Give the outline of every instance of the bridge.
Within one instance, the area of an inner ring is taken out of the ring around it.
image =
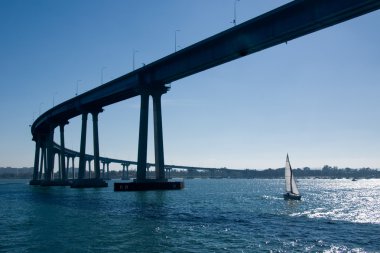
[[[105,182],[101,178],[100,163],[107,164],[111,159],[101,157],[99,153],[99,142],[98,117],[104,107],[133,97],[140,96],[140,119],[139,126],[138,153],[136,162],[113,159],[123,164],[137,164],[136,182],[148,182],[147,173],[147,167],[155,166],[155,182],[168,182],[165,173],[164,150],[162,122],[161,97],[168,92],[172,82],[194,74],[280,44],[376,10],[380,9],[380,0],[296,0],[220,33],[199,42],[140,68],[80,95],[76,96],[50,109],[38,117],[31,126],[31,131],[36,144],[35,149],[34,170],[32,184],[44,184],[48,185],[65,184],[68,178],[66,167],[69,159],[64,159],[79,155],[79,165],[78,176],[74,181],[77,185],[85,187],[105,186]],[[80,148],[79,153],[65,148],[64,129],[69,120],[80,115],[82,120]],[[153,103],[155,163],[151,164],[147,163],[147,143],[149,102],[151,96]],[[89,113],[93,117],[93,157],[86,154],[86,141],[87,121]],[[58,183],[53,177],[55,152],[59,151],[59,165],[61,173],[61,179]],[[89,175],[93,180],[85,182],[86,162],[89,158],[93,159],[94,169],[94,175]],[[54,130],[59,127],[60,131],[60,144],[54,143]]]
[[[166,178],[171,178],[171,170],[181,170],[186,171],[185,177],[190,178],[194,178],[197,172],[200,173],[206,173],[207,177],[212,178],[219,178],[224,177],[224,178],[240,175],[246,175],[249,170],[247,169],[233,169],[221,168],[201,167],[167,164],[164,165]],[[72,181],[78,178],[78,173],[75,167],[75,159],[80,157],[80,153],[66,148],[64,156],[66,159],[65,167],[64,168],[60,162],[58,165],[58,170],[56,173],[52,173],[52,179],[55,179],[62,184],[64,179]],[[99,156],[99,160],[102,165],[101,174],[101,179],[110,179],[109,172],[109,165],[112,163],[119,164],[122,169],[122,174],[121,179],[130,180],[130,175],[129,166],[133,165],[136,166],[138,162],[134,161],[117,159]],[[87,176],[91,178],[91,163],[94,159],[94,155],[85,154],[86,165],[88,174]],[[58,160],[61,161],[61,146],[55,143],[53,150],[54,156],[58,156]],[[156,165],[152,163],[146,163],[146,171],[149,172],[150,168]],[[40,167],[38,173],[39,174],[38,178],[41,178],[43,171],[43,167]]]

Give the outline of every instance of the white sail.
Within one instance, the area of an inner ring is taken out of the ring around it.
[[[295,194],[299,195],[299,192],[297,187],[296,184],[293,174],[292,169],[290,164],[288,154],[287,156],[285,170],[285,180],[286,192],[294,193]]]
[[[292,176],[292,180],[291,184],[292,182],[291,192],[295,194],[299,195],[299,192],[295,182],[294,176]]]

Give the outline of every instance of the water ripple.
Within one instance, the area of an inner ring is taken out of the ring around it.
[[[380,252],[379,236],[380,232],[380,180],[361,180],[354,182],[347,180],[298,180],[303,197],[302,201],[284,201],[281,196],[283,189],[283,180],[190,180],[186,182],[186,188],[181,191],[136,192],[114,193],[111,187],[106,189],[85,189],[81,190],[62,187],[52,188],[30,187],[23,181],[0,181],[0,234],[5,236],[0,236],[0,252],[119,252],[123,251],[138,252],[337,252]]]

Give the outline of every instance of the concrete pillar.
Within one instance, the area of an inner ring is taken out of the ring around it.
[[[150,165],[148,165],[147,164],[146,169],[147,178],[150,178],[150,172],[149,174],[150,170],[149,172],[150,169]]]
[[[86,142],[87,116],[88,115],[86,111],[85,113],[82,114],[82,123],[81,136],[80,151],[79,164],[78,179],[84,179],[86,163],[85,154]]]
[[[54,151],[53,147],[54,137],[54,127],[52,126],[50,126],[49,132],[47,138],[47,167],[45,171],[45,180],[46,180],[50,181],[52,177],[52,174],[54,170]]]
[[[75,179],[75,156],[73,156],[72,159],[72,179]]]
[[[166,168],[166,177],[167,179],[171,179],[171,168],[169,167],[170,168]]]
[[[126,168],[126,175],[125,179],[128,180],[129,180],[129,163],[127,163],[125,164]]]
[[[62,180],[67,180],[66,168],[65,163],[65,149],[64,132],[64,125],[68,123],[66,122],[60,124],[60,139],[61,143],[60,148],[60,158],[59,163],[60,161],[60,166],[62,178]]]
[[[123,166],[122,175],[122,180],[129,180],[129,163],[123,163],[122,166]]]
[[[161,87],[152,91],[153,104],[154,122],[154,133],[155,155],[155,161],[156,175],[156,179],[161,181],[165,180],[164,156],[163,139],[162,119],[161,100],[161,95],[167,92],[167,88],[163,86],[161,89]]]
[[[89,159],[88,162],[89,172],[89,176],[88,174],[89,178],[90,179],[91,179],[91,175],[92,177],[91,172],[91,159]]]
[[[102,161],[103,166],[102,169],[102,178],[105,179],[105,163],[106,162]]]
[[[215,178],[215,169],[210,169],[210,178]]]
[[[147,151],[148,131],[148,127],[149,105],[149,95],[147,92],[143,92],[140,97],[141,97],[140,117],[139,134],[138,151],[137,172],[136,181],[142,181],[146,180],[146,169]]]
[[[62,180],[62,175],[63,171],[62,173],[61,161],[61,157],[60,153],[56,153],[58,156],[58,179]],[[53,173],[53,179],[54,177],[54,171]]]
[[[100,170],[99,151],[99,145],[98,126],[98,116],[99,112],[102,112],[102,110],[99,110],[91,112],[93,120],[93,133],[94,159],[94,167],[95,177],[96,179],[100,179]]]
[[[67,178],[66,179],[70,178],[69,177],[69,170],[70,164],[69,166],[70,158],[68,154],[66,157],[66,174]]]
[[[107,179],[109,180],[110,179],[109,170],[109,166],[110,162],[107,162]]]
[[[47,148],[47,142],[46,140],[45,147],[45,153],[43,158],[44,162],[43,171],[43,176],[45,180],[45,174],[47,173],[48,167],[48,158],[46,157],[48,157],[47,153],[48,155]]]
[[[46,156],[46,139],[45,137],[41,144],[41,152],[42,150],[40,165],[39,178],[41,181],[46,171],[47,164],[46,166],[47,161]]]
[[[41,146],[41,150],[40,165],[38,179],[42,180],[40,179],[42,179],[44,164],[46,152],[44,145],[43,143]]]
[[[41,140],[38,136],[35,141],[36,142],[35,153],[34,165],[33,176],[33,180],[37,180],[38,178],[38,173],[40,157],[41,141]]]
[[[52,158],[53,162],[52,160],[53,165],[51,171],[50,169],[51,173],[51,179],[54,180],[55,178],[54,170],[55,166],[55,160],[56,154],[54,151],[53,156],[53,160]],[[60,171],[59,167],[58,169],[58,174],[59,176]],[[58,161],[59,159],[59,158],[58,156]],[[59,156],[59,154],[57,155]],[[58,165],[59,166],[59,162]]]

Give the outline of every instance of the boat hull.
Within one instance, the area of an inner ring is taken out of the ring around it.
[[[289,193],[285,193],[287,194],[283,194],[284,200],[301,200],[301,195],[297,195]]]

